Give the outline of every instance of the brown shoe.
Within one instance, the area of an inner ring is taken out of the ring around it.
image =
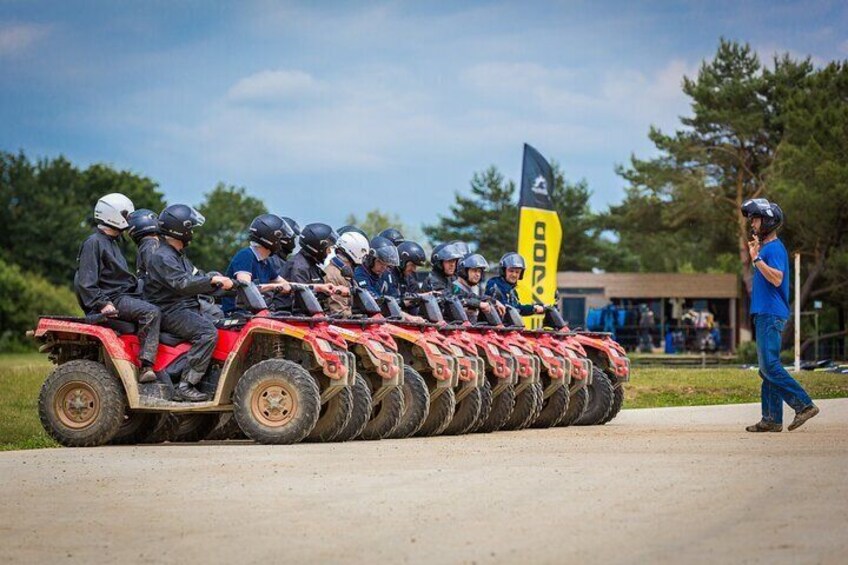
[[[789,431],[795,430],[805,423],[808,420],[819,414],[820,410],[814,403],[797,413],[793,421],[788,427]]]
[[[753,425],[746,427],[746,431],[751,432],[782,432],[782,425],[771,422],[767,422],[761,420],[761,421]]]
[[[148,367],[148,368],[142,370],[137,381],[142,384],[146,384],[156,382],[157,376],[153,369]]]

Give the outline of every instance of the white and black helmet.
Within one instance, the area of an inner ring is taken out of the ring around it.
[[[128,226],[127,218],[135,209],[131,200],[123,194],[117,193],[110,193],[100,198],[97,202],[94,209],[94,218],[98,224],[107,226],[115,229],[122,230],[126,229]]]
[[[341,253],[348,257],[353,263],[357,265],[361,264],[370,251],[370,247],[368,239],[363,235],[354,231],[349,231],[339,235],[336,245],[336,249],[337,253]]]

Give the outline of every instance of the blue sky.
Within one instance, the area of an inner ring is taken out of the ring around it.
[[[447,210],[455,191],[466,191],[472,173],[494,163],[513,180],[519,176],[522,143],[527,142],[561,163],[569,179],[587,178],[596,208],[620,200],[624,186],[613,170],[632,154],[650,155],[646,133],[651,124],[670,130],[689,107],[679,88],[682,76],[695,74],[701,60],[713,54],[721,36],[750,42],[765,58],[777,52],[812,56],[816,63],[848,57],[848,8],[841,2],[470,2],[76,2],[1,1],[0,14],[0,150],[23,150],[32,157],[62,154],[82,165],[101,161],[157,179],[169,200],[195,204],[219,181],[244,186],[275,211],[307,222],[320,220],[339,225],[347,214],[377,208],[399,214],[410,226],[430,222]]]

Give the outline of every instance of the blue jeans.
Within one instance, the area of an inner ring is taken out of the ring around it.
[[[787,320],[770,314],[755,314],[754,319],[759,366],[759,374],[762,380],[761,395],[762,419],[766,422],[782,424],[783,414],[783,401],[797,412],[811,405],[812,401],[810,397],[802,387],[783,367],[780,358],[781,335]]]

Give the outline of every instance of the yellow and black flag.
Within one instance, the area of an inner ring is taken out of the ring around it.
[[[518,251],[525,259],[527,266],[524,276],[518,283],[517,289],[521,302],[549,305],[554,303],[557,286],[556,280],[558,260],[562,236],[562,230],[559,217],[552,203],[551,194],[554,184],[552,167],[537,150],[525,143],[524,149],[519,207],[519,222]],[[529,327],[538,327],[541,322],[541,316],[535,316],[530,319]]]

